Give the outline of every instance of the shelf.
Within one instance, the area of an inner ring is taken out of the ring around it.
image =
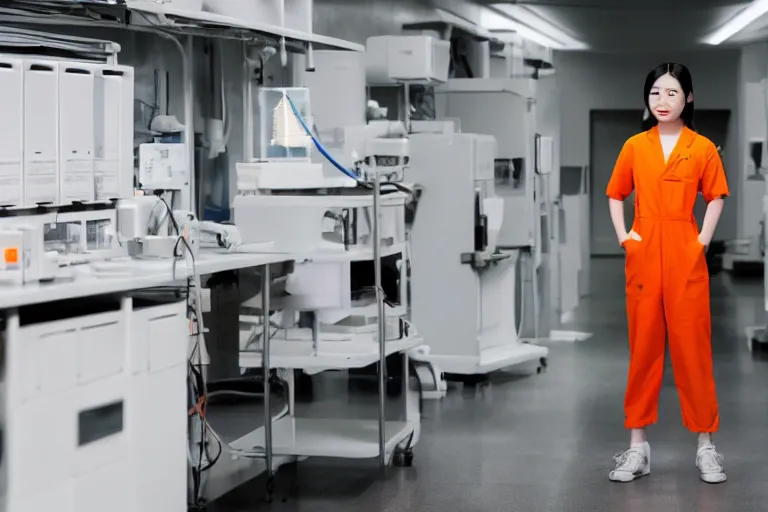
[[[353,262],[370,261],[374,259],[372,249],[364,247],[358,248],[351,247],[348,251],[336,247],[342,245],[329,242],[325,245],[321,246],[314,252],[281,253],[274,251],[274,243],[270,242],[262,242],[264,243],[244,244],[237,248],[233,254],[246,254],[283,255],[299,264],[306,263],[332,263]],[[397,243],[381,248],[381,258],[403,253],[407,250],[405,243]]]
[[[454,78],[436,88],[436,93],[509,93],[528,98],[534,96],[535,80],[529,79],[514,78],[508,79],[476,79]]]
[[[379,455],[378,420],[332,419],[298,418],[288,416],[273,422],[273,453],[276,456],[321,457],[355,459],[365,459],[374,458]],[[385,428],[386,436],[385,453],[390,456],[398,445],[406,441],[416,428],[411,422],[388,421]],[[260,428],[231,443],[231,448],[240,451],[251,452],[262,449],[264,445],[263,428]]]
[[[366,341],[321,341],[322,352],[315,353],[312,341],[298,341],[272,340],[270,354],[270,367],[284,369],[301,369],[309,373],[318,373],[325,370],[363,368],[379,361],[379,346],[371,337]],[[386,356],[407,351],[424,344],[423,338],[419,336],[413,336],[398,340],[394,340],[386,342]],[[240,351],[239,366],[243,368],[262,368],[262,354],[258,352],[246,352]]]
[[[343,262],[348,261],[352,262],[371,261],[374,259],[373,252],[373,248],[351,248],[345,251],[324,251],[320,250],[312,253],[298,253],[294,255],[294,260],[298,262],[313,262],[320,263]],[[382,247],[380,252],[382,259],[393,255],[404,253],[406,249],[406,244],[401,243],[391,245]]]
[[[248,22],[203,11],[198,12],[182,10],[153,2],[128,7],[97,2],[61,1],[43,1],[37,2],[16,0],[0,6],[0,21],[34,25],[85,26],[156,31],[213,38],[244,40],[266,39],[273,40],[286,39],[286,50],[295,53],[304,53],[306,43],[311,43],[315,50],[324,49],[355,51],[365,51],[364,46],[344,40],[263,23]]]
[[[164,28],[171,30],[178,30],[185,34],[191,30],[203,30],[202,35],[207,35],[211,37],[227,37],[246,38],[258,35],[285,37],[287,43],[312,43],[316,49],[326,49],[356,51],[362,52],[366,49],[361,45],[340,39],[300,31],[269,24],[242,20],[205,11],[187,11],[165,5],[147,1],[146,5],[142,4],[130,7],[130,10],[142,16],[150,15]],[[229,32],[228,37],[226,33],[216,34],[222,32]]]

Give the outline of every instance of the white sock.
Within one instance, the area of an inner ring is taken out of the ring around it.
[[[704,447],[712,445],[712,441],[711,436],[710,434],[699,434],[698,441],[698,448],[700,449]]]

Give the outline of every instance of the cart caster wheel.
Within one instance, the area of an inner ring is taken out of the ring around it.
[[[545,357],[541,357],[540,360],[541,367],[546,368],[547,368],[548,364],[548,359]]]
[[[536,372],[537,374],[541,374],[543,370],[544,369],[540,366],[538,366]]]
[[[409,450],[405,450],[396,452],[394,456],[393,464],[397,467],[413,467],[413,460],[414,456],[413,452],[410,448]]]

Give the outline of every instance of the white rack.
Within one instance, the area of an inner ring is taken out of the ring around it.
[[[229,444],[233,450],[244,453],[263,452],[270,483],[274,476],[273,460],[277,457],[303,457],[316,456],[359,459],[378,457],[381,467],[388,464],[397,448],[407,442],[409,447],[417,442],[420,418],[413,412],[407,389],[408,370],[407,352],[423,344],[423,339],[412,329],[400,339],[387,340],[386,317],[403,316],[407,308],[396,308],[387,315],[381,285],[381,259],[386,254],[400,254],[407,258],[406,244],[398,244],[383,250],[380,243],[378,219],[380,210],[378,183],[374,189],[373,248],[332,253],[293,254],[289,257],[298,263],[329,262],[374,261],[377,296],[378,320],[377,332],[356,333],[350,340],[320,342],[315,331],[308,340],[283,340],[267,335],[260,351],[241,351],[239,365],[243,368],[260,368],[265,376],[265,398],[270,394],[270,383],[266,377],[272,368],[287,369],[300,369],[309,374],[335,369],[359,369],[378,363],[379,397],[378,420],[300,418],[293,416],[292,399],[289,399],[289,415],[271,424],[271,411],[265,418],[266,425]],[[404,354],[404,421],[387,421],[385,415],[386,386],[385,375],[386,357],[400,353]],[[263,290],[260,299],[265,310],[278,310],[285,306],[284,301],[263,301],[267,290]],[[304,308],[292,304],[286,308],[293,310],[314,310],[310,307]],[[401,284],[407,278],[403,265]],[[250,322],[249,318],[241,317],[241,321]]]
[[[263,344],[261,352],[241,352],[240,367],[260,367],[265,377],[264,387],[265,403],[269,402],[270,386],[268,376],[271,368],[300,369],[313,373],[331,369],[345,369],[362,368],[378,362],[378,420],[295,418],[293,414],[292,391],[289,398],[289,415],[272,424],[270,408],[265,406],[265,426],[230,444],[233,450],[245,453],[263,452],[267,474],[267,492],[271,493],[275,469],[272,464],[276,456],[298,457],[319,456],[345,458],[378,458],[380,467],[386,467],[399,446],[408,459],[408,450],[417,442],[420,429],[420,415],[412,410],[408,390],[408,351],[423,344],[421,338],[416,334],[387,342],[386,327],[387,314],[381,276],[382,256],[400,253],[406,259],[408,254],[406,240],[397,241],[390,247],[382,247],[382,206],[393,202],[405,206],[403,193],[392,193],[383,198],[381,190],[382,174],[372,167],[372,193],[360,196],[326,195],[317,198],[301,193],[258,197],[272,202],[273,207],[286,203],[296,205],[319,202],[325,207],[336,206],[336,200],[351,207],[364,207],[372,203],[371,244],[346,247],[340,250],[326,252],[317,247],[313,250],[290,255],[298,263],[347,263],[370,260],[374,261],[374,286],[378,311],[377,333],[354,337],[354,341],[319,343],[317,321],[311,340],[271,343],[268,325],[263,325]],[[403,375],[404,421],[386,421],[386,357],[397,353],[404,354]],[[403,260],[400,283],[402,297],[407,301],[407,271]],[[295,304],[287,307],[294,311],[314,311],[318,308]],[[253,156],[253,147],[247,147],[245,160],[250,161]],[[249,124],[246,128],[246,140],[253,140],[251,131],[253,127]],[[251,110],[252,96],[246,95],[246,112]],[[263,310],[270,311],[269,301],[262,296]],[[293,374],[289,372],[289,382]]]

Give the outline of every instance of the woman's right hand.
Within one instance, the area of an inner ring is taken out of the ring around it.
[[[628,240],[642,241],[642,239],[640,235],[633,230],[631,230],[621,239],[619,240],[620,246],[622,246],[623,247]]]

